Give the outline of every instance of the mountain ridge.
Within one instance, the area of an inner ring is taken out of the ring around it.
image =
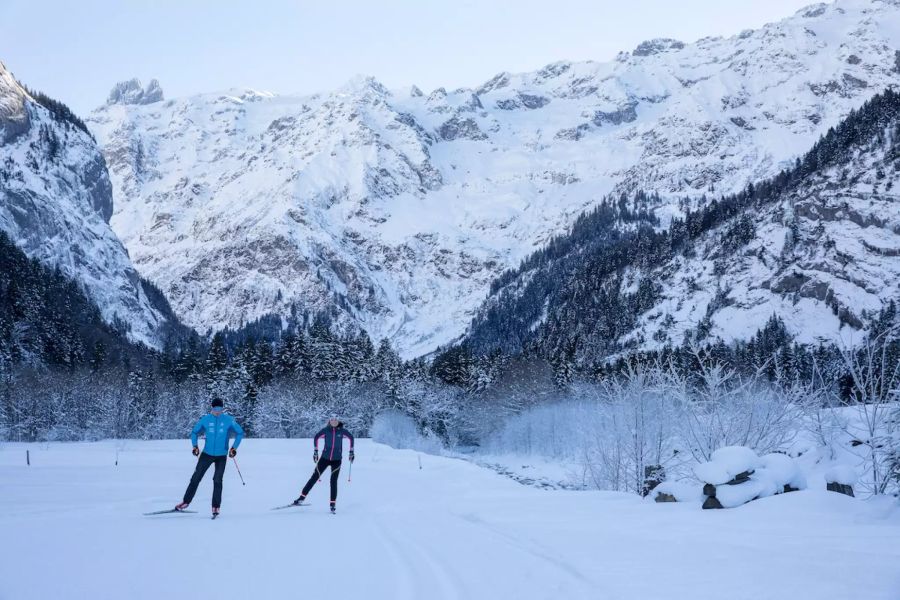
[[[895,82],[900,34],[900,7],[896,2],[842,0],[805,9],[785,20],[728,38],[704,38],[692,44],[653,39],[609,62],[555,63],[529,74],[501,73],[476,89],[389,90],[372,78],[358,78],[335,92],[302,97],[238,90],[137,105],[107,105],[94,111],[87,121],[104,149],[117,199],[112,222],[142,274],[164,290],[180,318],[202,331],[233,327],[267,314],[337,309],[337,327],[365,329],[374,339],[389,338],[408,357],[420,355],[461,336],[495,278],[533,252],[611,192],[647,191],[662,198],[654,209],[663,222],[679,214],[678,197],[735,192],[784,168],[864,99]]]

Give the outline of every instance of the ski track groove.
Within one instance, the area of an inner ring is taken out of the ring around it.
[[[526,540],[514,535],[510,534],[496,526],[490,524],[473,514],[463,514],[451,513],[455,517],[466,524],[491,533],[501,542],[517,551],[527,554],[549,565],[569,578],[576,580],[581,584],[577,587],[587,586],[595,590],[600,586],[575,568],[564,562],[553,557],[532,540]]]
[[[397,594],[395,600],[401,599],[416,600],[420,598],[428,597],[428,590],[418,588],[417,582],[410,574],[411,560],[403,558],[402,550],[393,536],[389,534],[390,529],[385,526],[380,519],[373,519],[370,525],[382,547],[395,567],[394,571],[399,579]]]
[[[418,557],[424,561],[424,565],[438,586],[440,593],[436,597],[450,600],[454,599],[467,600],[474,597],[459,583],[465,579],[446,567],[453,561],[442,561],[436,558],[431,546],[424,545],[405,532],[405,528],[399,528],[391,528],[390,532],[401,532],[399,536],[395,533],[391,534],[396,544],[415,549]],[[433,592],[435,586],[427,586],[426,590]],[[414,566],[410,559],[409,566]]]

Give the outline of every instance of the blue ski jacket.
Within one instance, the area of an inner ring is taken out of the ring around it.
[[[347,437],[350,442],[350,450],[353,450],[354,438],[350,432],[343,428],[343,424],[340,424],[336,427],[326,426],[317,433],[314,439],[314,447],[318,451],[318,443],[320,438],[324,438],[324,443],[321,458],[331,460],[341,460],[342,456],[342,445],[343,437]]]
[[[223,456],[227,454],[230,431],[236,432],[232,447],[237,448],[244,436],[244,431],[232,416],[224,412],[218,416],[207,414],[200,418],[193,428],[191,434],[191,441],[193,446],[198,446],[198,435],[201,431],[205,431],[205,441],[203,452],[212,456]]]

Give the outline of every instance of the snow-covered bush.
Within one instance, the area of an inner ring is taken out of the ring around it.
[[[698,372],[690,374],[671,368],[664,373],[667,391],[676,401],[681,413],[677,420],[681,430],[679,434],[685,448],[697,462],[709,461],[716,450],[726,446],[746,446],[762,454],[783,449],[794,439],[800,429],[799,424],[804,412],[804,405],[786,389],[770,383],[761,376],[743,377],[735,371],[712,359],[697,352]]]
[[[598,488],[628,491],[638,493],[643,490],[648,469],[675,469],[683,462],[678,452],[678,441],[674,427],[677,410],[676,403],[661,384],[661,371],[632,369],[620,378],[605,382],[593,391],[595,398],[579,422],[584,431],[583,461],[590,478]]]
[[[719,448],[740,445],[759,462],[758,455],[785,450],[803,428],[803,418],[813,404],[806,389],[799,386],[784,388],[765,382],[762,377],[745,378],[698,353],[699,371],[692,376],[658,365],[638,365],[615,378],[598,383],[582,383],[571,386],[568,399],[526,408],[505,420],[501,427],[481,440],[483,450],[495,454],[539,455],[577,467],[596,488],[641,493],[649,472],[664,470],[669,480],[691,477],[691,465],[709,461]]]
[[[370,430],[371,437],[374,441],[386,444],[394,448],[403,449],[411,449],[429,453],[438,454],[442,451],[442,445],[436,437],[420,431],[415,421],[409,415],[395,409],[382,412],[376,416]]]
[[[850,448],[864,468],[864,476],[859,482],[860,488],[873,495],[889,493],[900,488],[900,326],[895,325],[874,333],[860,346],[845,348],[842,353],[844,365],[849,375],[850,389],[844,403],[850,406],[850,412],[835,408],[834,419],[843,433],[850,441]]]

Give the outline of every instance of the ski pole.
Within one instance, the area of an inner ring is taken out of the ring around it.
[[[244,481],[240,470],[235,458],[232,457],[233,464],[234,464],[236,468],[243,485],[246,485]]]
[[[352,468],[353,461],[350,461],[349,463],[348,474],[348,483],[350,483],[351,482]]]

